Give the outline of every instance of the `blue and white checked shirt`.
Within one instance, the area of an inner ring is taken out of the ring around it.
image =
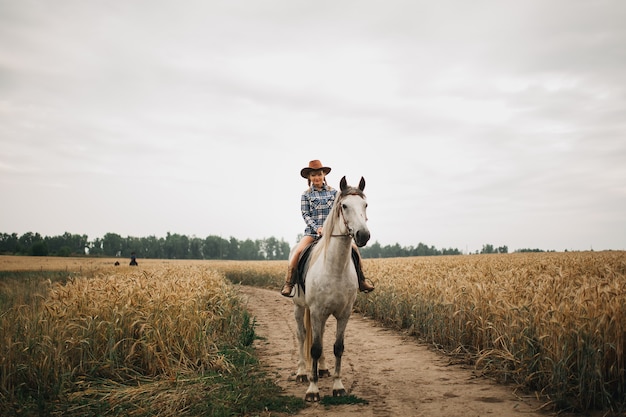
[[[312,186],[305,191],[301,197],[301,208],[302,216],[306,224],[304,234],[310,236],[317,237],[317,229],[322,226],[325,220],[329,215],[334,203],[337,191],[328,185],[324,185],[321,190],[317,190]]]

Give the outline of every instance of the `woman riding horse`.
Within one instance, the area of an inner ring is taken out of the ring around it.
[[[358,187],[348,186],[345,175],[340,181],[335,201],[324,223],[324,233],[311,249],[306,269],[306,281],[296,289],[293,299],[298,347],[298,362],[296,376],[296,382],[310,382],[304,400],[313,402],[320,401],[320,396],[318,383],[319,377],[330,375],[324,359],[323,338],[327,320],[331,315],[336,319],[335,341],[333,345],[333,352],[335,359],[332,390],[333,396],[349,395],[342,382],[341,372],[345,332],[359,288],[358,259],[355,260],[354,246],[361,247],[367,244],[371,236],[367,223],[367,199],[363,192],[366,182],[362,176]],[[290,260],[296,256],[291,252]]]
[[[325,176],[331,171],[331,167],[326,167],[318,160],[311,160],[309,165],[301,170],[301,176],[307,180],[309,186],[301,196],[301,208],[302,216],[306,224],[304,235],[294,250],[292,257],[289,264],[285,283],[281,291],[282,296],[291,297],[295,283],[295,275],[300,254],[310,244],[321,237],[323,232],[323,224],[331,210],[335,200],[337,191],[326,183]],[[358,259],[355,263],[360,291],[367,293],[372,291],[376,288],[366,281],[362,269],[357,247],[353,243],[353,249],[357,254]]]

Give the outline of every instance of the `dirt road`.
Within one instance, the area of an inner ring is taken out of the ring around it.
[[[369,404],[330,406],[314,403],[298,414],[302,416],[359,417],[379,416],[480,417],[488,416],[501,417],[512,416],[545,417],[551,414],[538,409],[542,404],[532,397],[524,397],[513,392],[515,387],[499,385],[485,378],[477,377],[471,368],[452,364],[449,357],[434,351],[414,339],[381,327],[371,320],[354,313],[347,327],[342,373],[343,382],[349,393],[366,400]],[[307,385],[294,381],[297,361],[297,343],[292,301],[281,296],[278,291],[242,286],[241,293],[257,323],[256,332],[262,339],[255,342],[261,358],[271,372],[275,372],[276,381],[287,393],[304,398]],[[333,346],[335,321],[332,317],[328,320],[324,343],[324,350],[331,373],[334,365]],[[332,395],[332,378],[322,378],[319,383],[321,397]]]

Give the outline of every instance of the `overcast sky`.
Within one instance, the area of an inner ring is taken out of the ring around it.
[[[298,173],[314,158],[333,168],[327,179],[334,188],[344,174],[352,185],[365,176],[371,242],[415,247],[418,243],[473,252],[487,245],[553,250],[626,249],[626,2],[621,0],[439,1],[358,0],[182,1],[128,0],[0,0],[0,233],[87,234],[91,240],[110,232],[133,237],[164,236],[169,232],[201,237],[215,235],[242,240],[275,237],[293,244],[305,228],[298,205],[307,182]]]

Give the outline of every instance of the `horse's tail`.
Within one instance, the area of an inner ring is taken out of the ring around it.
[[[305,307],[304,318],[305,335],[304,346],[304,352],[307,370],[312,368],[311,346],[312,348],[313,339],[311,327],[311,319],[309,306]]]

